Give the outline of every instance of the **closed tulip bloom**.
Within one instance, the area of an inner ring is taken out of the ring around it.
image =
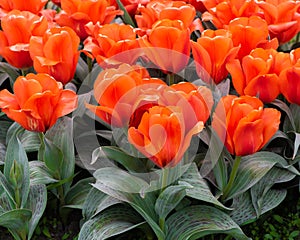
[[[77,96],[72,90],[63,90],[63,85],[47,74],[29,74],[25,76],[27,77],[19,76],[13,86],[14,94],[5,89],[0,92],[0,107],[7,116],[18,123],[23,127],[29,131],[44,132],[51,128],[56,123],[57,119],[72,112],[77,107]]]
[[[280,87],[280,91],[283,95],[288,101],[288,102],[300,105],[300,65],[299,63],[286,69],[281,72],[280,77],[279,85]]]
[[[104,0],[61,0],[61,5],[62,11],[58,14],[56,18],[56,22],[61,26],[67,26],[73,29],[80,38],[83,41],[88,35],[85,29],[85,25],[91,21],[94,25],[98,22],[103,25],[109,23],[118,15],[124,14],[122,11],[118,10],[113,6],[109,6],[108,1]]]
[[[289,41],[299,32],[300,28],[299,26],[300,22],[300,16],[298,10],[300,5],[300,1],[280,0],[268,0],[264,1],[258,0],[257,4],[263,12],[261,17],[265,19],[268,24],[268,28],[270,33],[270,38],[277,38],[280,44],[285,43]]]
[[[280,78],[279,76],[281,72],[286,68],[291,66],[291,61],[289,53],[278,52],[273,49],[266,49],[258,48],[253,50],[250,54],[244,57],[241,62],[239,60],[235,60],[227,64],[227,68],[231,75],[232,79],[233,85],[237,92],[241,95],[245,95],[256,96],[260,98],[263,102],[270,102],[276,99],[280,92],[279,87]]]
[[[28,11],[34,14],[38,14],[44,7],[47,2],[47,0],[29,0],[25,1],[21,0],[0,0],[0,10],[1,10],[6,13],[10,12],[12,10]]]
[[[72,80],[75,73],[79,55],[78,46],[79,48],[80,39],[72,29],[68,27],[55,27],[47,30],[43,37],[35,37],[35,36],[30,39],[30,44],[29,49],[31,58],[33,59],[34,69],[39,73],[46,73],[52,76],[57,80],[65,84]]]
[[[29,51],[29,44],[31,36],[43,36],[48,27],[48,22],[44,17],[40,17],[30,12],[25,11],[14,10],[1,19],[1,25],[2,31],[0,31],[0,55],[5,58],[8,63],[15,67],[23,69],[31,67],[33,64]]]
[[[279,128],[281,114],[278,110],[271,108],[263,108],[263,103],[258,98],[249,96],[243,96],[239,97],[232,95],[227,95],[221,99],[217,106],[213,117],[212,126],[220,138],[224,141],[224,145],[232,155],[243,156],[252,154],[262,149]]]
[[[187,133],[184,118],[180,107],[154,106],[144,113],[138,126],[139,127],[130,127],[128,130],[128,141],[132,144],[142,153],[156,164],[159,168],[174,166],[179,163],[190,144],[192,136],[200,132],[203,128],[203,123],[199,122],[191,129]]]
[[[271,48],[276,49],[278,48],[278,40],[275,38],[268,40],[269,34],[267,22],[263,19],[257,16],[252,16],[248,18],[246,17],[237,18],[231,21],[228,26],[229,31],[232,33],[232,38],[234,46],[239,46],[240,44],[240,49],[237,58],[241,60],[244,56],[249,54],[253,49],[258,48],[262,48],[267,49]]]
[[[90,35],[84,42],[84,50],[92,54],[92,57],[96,59],[99,65],[103,67],[107,64],[115,64],[126,63],[133,64],[140,55],[140,51],[132,51],[128,54],[120,54],[125,51],[129,51],[138,48],[139,46],[134,29],[129,25],[119,24],[115,23],[111,24],[101,25],[98,22],[95,26],[90,22],[87,26],[87,30]]]
[[[196,63],[196,68],[198,76],[203,80],[209,83],[211,78],[215,84],[219,83],[227,77],[228,73],[226,68],[226,64],[236,58],[240,47],[234,47],[230,32],[223,29],[214,31],[212,30],[206,30],[202,33],[201,37],[197,39],[197,42],[191,41],[191,45],[193,57]]]
[[[182,22],[178,20],[171,20],[166,19],[156,22],[151,30],[148,35],[138,39],[140,46],[148,59],[152,62],[162,70],[168,72],[176,73],[182,70],[187,64],[189,60],[190,50],[190,32],[188,28],[185,28]]]

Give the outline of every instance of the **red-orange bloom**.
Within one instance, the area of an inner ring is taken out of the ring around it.
[[[250,54],[244,57],[241,63],[239,60],[235,60],[227,64],[227,68],[231,75],[234,87],[240,95],[245,95],[256,96],[260,98],[263,102],[270,102],[274,100],[280,93],[279,88],[279,80],[280,82],[279,73],[286,68],[291,66],[290,56],[288,53],[278,52],[273,49],[268,49],[266,50],[259,48],[253,50]]]
[[[203,123],[199,122],[188,131],[186,129],[182,108],[178,107],[158,106],[153,106],[144,113],[138,126],[139,127],[130,127],[128,130],[128,139],[130,143],[134,145],[137,149],[161,168],[166,167],[174,166],[179,163],[190,144],[192,136],[203,130]]]
[[[99,65],[103,67],[107,64],[115,64],[126,63],[133,64],[139,56],[139,51],[132,51],[127,54],[119,54],[127,51],[138,48],[139,46],[134,29],[129,25],[119,24],[115,23],[111,24],[107,24],[102,26],[98,23],[94,25],[90,22],[87,26],[87,31],[91,36],[87,38],[84,42],[84,50],[90,52],[97,61]]]
[[[259,10],[255,0],[240,1],[241,0],[215,0],[213,1],[209,0],[201,0],[208,11],[202,14],[202,20],[206,21],[211,20],[215,26],[220,29],[226,28],[230,21],[236,18],[243,17],[250,17],[257,14]]]
[[[296,11],[299,9],[300,3],[299,1],[281,0],[265,0],[267,1],[257,0],[257,4],[263,11],[262,18],[264,18],[268,24],[268,28],[270,33],[270,37],[272,38],[276,37],[281,45],[289,41],[298,33],[300,29],[299,24],[300,26],[300,14]]]
[[[78,46],[79,48],[80,39],[72,29],[68,27],[55,27],[47,30],[43,37],[37,37],[35,36],[30,39],[30,45],[29,47],[30,55],[33,60],[34,65],[34,69],[39,73],[47,73],[52,76],[57,80],[65,84],[72,80],[75,73],[79,55]]]
[[[271,138],[279,128],[281,113],[275,109],[269,108],[263,109],[263,104],[257,97],[243,96],[239,97],[232,95],[228,95],[223,97],[217,106],[216,110],[213,117],[212,126],[227,148],[230,153],[234,155],[241,156],[252,154],[260,150]]]
[[[31,36],[43,36],[44,32],[47,30],[48,26],[47,20],[32,13],[27,11],[22,12],[18,10],[14,10],[1,19],[1,25],[2,31],[0,31],[0,55],[5,58],[8,63],[18,68],[26,68],[31,67],[33,63],[29,53],[29,43]]]
[[[300,64],[296,64],[295,66],[292,66],[282,71],[280,75],[280,82],[279,80],[280,91],[289,102],[292,103],[300,105]]]
[[[88,35],[85,29],[85,25],[90,21],[95,25],[98,21],[100,24],[107,24],[111,22],[117,15],[121,15],[123,12],[117,9],[113,6],[109,6],[109,3],[105,0],[61,0],[61,5],[62,11],[57,16],[56,22],[62,26],[67,26],[72,28],[80,38],[83,41]]]
[[[94,87],[94,95],[96,100],[100,106],[96,106],[89,104],[86,105],[88,109],[95,113],[100,119],[109,124],[119,127],[121,127],[128,123],[131,115],[133,106],[139,95],[138,92],[138,88],[141,84],[152,83],[164,84],[164,82],[157,80],[158,81],[149,79],[149,75],[146,69],[140,66],[130,66],[127,64],[123,64],[116,68],[106,69],[99,74],[95,82]],[[125,97],[121,103],[120,99],[125,96]],[[115,109],[117,105],[118,105],[118,109]]]
[[[148,59],[161,69],[164,71],[169,72],[176,73],[182,70],[187,64],[189,60],[190,50],[190,33],[189,29],[184,27],[184,25],[181,21],[177,20],[171,20],[166,19],[156,22],[151,30],[148,35],[138,39],[140,46],[143,50]]]
[[[0,12],[4,13],[4,15],[2,15],[0,13],[0,18],[4,16],[6,12],[7,13],[13,10],[28,11],[35,14],[42,10],[47,2],[47,0],[29,0],[25,1],[21,0],[0,0]]]
[[[228,26],[229,30],[232,34],[232,38],[234,46],[241,46],[238,55],[238,59],[242,59],[243,57],[247,55],[254,49],[259,47],[262,48],[267,49],[271,48],[276,49],[278,48],[278,40],[275,38],[268,40],[267,39],[269,35],[268,26],[265,20],[257,16],[253,16],[248,18],[246,17],[237,18],[231,21]]]
[[[217,84],[219,83],[227,77],[228,73],[226,69],[226,64],[231,61],[238,55],[239,47],[233,47],[233,43],[232,41],[230,32],[223,29],[214,31],[212,30],[206,30],[202,33],[201,37],[197,39],[197,42],[191,41],[191,45],[193,57],[196,63],[196,68],[198,76],[203,80],[207,82],[211,82],[210,78]]]
[[[77,96],[72,90],[63,90],[63,85],[47,74],[29,74],[25,77],[21,76],[17,78],[16,82],[14,84],[14,95],[5,89],[0,92],[0,107],[4,113],[6,113],[8,117],[14,120],[27,130],[40,132],[44,132],[54,125],[58,118],[70,113],[77,107]]]
[[[145,6],[140,6],[137,10],[141,13],[138,15],[134,15],[138,26],[141,31],[139,31],[139,34],[142,35],[149,29],[153,28],[153,24],[160,20],[166,19],[173,20],[180,20],[183,24],[185,28],[190,28],[191,32],[195,30],[201,30],[202,26],[198,18],[195,21],[196,12],[195,8],[191,5],[186,3],[183,1],[161,1],[155,0],[150,2]]]

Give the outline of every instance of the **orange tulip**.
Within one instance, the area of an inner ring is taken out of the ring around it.
[[[128,139],[130,143],[134,145],[137,149],[161,168],[166,167],[174,166],[179,163],[190,144],[192,136],[199,133],[203,128],[203,123],[199,122],[188,131],[187,132],[181,107],[154,106],[145,111],[138,126],[137,127],[130,126],[128,130]]]
[[[269,0],[263,1],[259,0],[261,1],[257,1],[257,4],[263,12],[262,16],[268,24],[268,28],[270,33],[270,38],[277,38],[280,44],[285,43],[289,41],[298,33],[300,29],[299,24],[300,26],[300,16],[298,10],[300,5],[300,1],[280,0]]]
[[[203,4],[207,10],[202,16],[202,20],[207,21],[212,21],[215,26],[220,29],[226,28],[230,21],[236,18],[243,17],[250,17],[257,14],[259,10],[255,0],[239,1],[241,0],[213,0],[215,1],[207,0],[202,0]]]
[[[226,63],[233,60],[237,55],[240,47],[233,47],[233,43],[231,38],[231,34],[227,30],[221,29],[216,31],[210,30],[206,30],[202,33],[201,37],[197,39],[197,42],[191,41],[192,54],[196,63],[196,69],[199,77],[206,82],[210,82],[210,79],[206,79],[210,76],[214,83],[218,84],[227,77],[228,73],[226,69]],[[210,74],[208,77],[206,73]]]
[[[145,6],[140,6],[138,9],[139,15],[135,15],[136,22],[140,31],[138,32],[140,36],[144,35],[149,28],[150,30],[157,21],[166,19],[173,20],[180,20],[183,24],[185,28],[190,28],[190,31],[199,30],[203,28],[198,18],[195,19],[196,15],[196,11],[194,7],[190,4],[188,4],[183,1],[161,1],[155,0],[150,2]]]
[[[288,101],[288,102],[293,103],[300,105],[300,64],[296,64],[295,66],[292,66],[282,71],[280,75],[280,82],[279,80],[280,91]]]
[[[108,24],[118,15],[124,14],[122,11],[118,10],[113,6],[109,6],[109,3],[105,0],[61,0],[61,5],[62,11],[57,15],[56,22],[61,26],[67,26],[72,28],[80,38],[83,41],[88,35],[85,29],[85,25],[89,22],[95,24],[98,22],[101,24]]]
[[[54,125],[58,118],[70,113],[77,107],[77,96],[72,90],[63,90],[63,85],[47,74],[29,74],[25,77],[21,76],[17,78],[14,84],[14,94],[11,94],[7,89],[0,91],[0,107],[4,113],[6,113],[8,117],[20,124],[21,126],[30,131],[44,132]]]
[[[127,51],[138,48],[139,46],[134,29],[129,25],[119,24],[115,23],[111,24],[107,24],[102,26],[98,23],[94,25],[90,22],[87,26],[87,31],[91,36],[87,38],[84,42],[84,50],[91,53],[93,57],[97,60],[98,64],[103,67],[107,64],[115,64],[126,63],[133,64],[137,59],[140,55],[140,51],[132,51],[128,54],[121,54],[122,52]]]
[[[148,59],[161,69],[166,72],[176,73],[182,70],[187,64],[189,60],[190,50],[190,33],[189,29],[184,27],[184,25],[181,21],[177,20],[170,20],[166,19],[156,22],[151,30],[148,35],[138,39],[140,46],[144,52]]]
[[[105,122],[114,126],[121,127],[128,123],[131,115],[134,103],[137,101],[139,96],[138,91],[140,85],[150,83],[164,84],[163,81],[149,79],[149,75],[146,69],[139,66],[130,66],[127,64],[121,64],[118,68],[106,69],[99,74],[94,85],[94,95],[96,100],[100,106],[95,106],[90,104],[86,104],[87,108],[96,114],[101,119]]]
[[[57,80],[65,84],[72,80],[76,70],[76,67],[79,55],[78,46],[79,48],[80,39],[72,29],[68,27],[55,27],[47,30],[43,37],[37,37],[35,36],[30,39],[29,51],[34,64],[34,69],[39,73],[47,73],[52,76]]]
[[[13,10],[28,11],[34,14],[36,14],[43,9],[45,5],[47,2],[47,0],[29,0],[25,1],[21,0],[0,0],[0,9],[4,12],[2,13],[7,13]],[[2,17],[0,14],[0,18]]]
[[[25,11],[14,10],[1,19],[1,25],[2,31],[0,31],[0,55],[5,58],[8,63],[18,68],[27,68],[32,67],[33,63],[29,53],[29,43],[31,36],[43,36],[48,27],[47,21],[44,17],[40,17],[30,12]]]
[[[280,72],[291,65],[290,55],[288,53],[278,52],[273,49],[268,49],[266,50],[259,48],[253,50],[250,54],[244,57],[241,63],[239,60],[235,60],[227,64],[227,68],[231,75],[232,79],[233,85],[237,92],[241,95],[245,95],[256,96],[260,98],[263,102],[270,102],[276,99],[280,92],[279,90]]]
[[[247,96],[238,97],[233,95],[228,95],[223,97],[217,106],[216,110],[213,117],[212,126],[220,138],[223,140],[226,147],[231,154],[238,156],[242,156],[252,154],[260,150],[271,138],[279,128],[281,113],[275,109],[269,108],[263,109],[263,103],[258,98]]]
[[[269,35],[268,26],[265,20],[257,16],[253,16],[248,18],[246,17],[237,18],[231,21],[228,26],[229,31],[232,33],[232,38],[234,46],[241,46],[238,55],[238,59],[242,59],[243,57],[247,55],[254,49],[260,47],[266,49],[272,48],[277,50],[278,46],[278,40],[275,38],[268,40],[267,39]]]

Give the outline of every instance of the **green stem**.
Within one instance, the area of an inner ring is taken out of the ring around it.
[[[21,205],[20,190],[21,189],[17,188],[15,190],[15,194],[16,208],[19,209]]]
[[[229,180],[225,188],[224,189],[223,194],[221,198],[223,200],[225,200],[228,196],[228,194],[232,188],[232,186],[236,177],[237,172],[241,161],[241,156],[236,156],[236,158],[233,165],[232,170],[230,174]]]
[[[165,80],[167,80],[167,84],[170,86],[174,84],[175,82],[175,75],[171,73],[167,75],[167,79]]]
[[[93,66],[93,60],[89,57],[87,57],[87,62],[89,74],[92,70]]]

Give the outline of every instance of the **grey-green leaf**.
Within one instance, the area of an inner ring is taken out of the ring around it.
[[[22,229],[24,229],[26,222],[28,222],[32,215],[31,211],[27,209],[16,209],[12,210],[0,215],[0,226],[11,229],[12,230],[18,231]]]
[[[48,184],[57,182],[59,180],[57,180],[53,177],[51,172],[47,167],[44,162],[38,161],[31,161],[29,162],[30,174],[30,182],[32,185],[35,184]]]

